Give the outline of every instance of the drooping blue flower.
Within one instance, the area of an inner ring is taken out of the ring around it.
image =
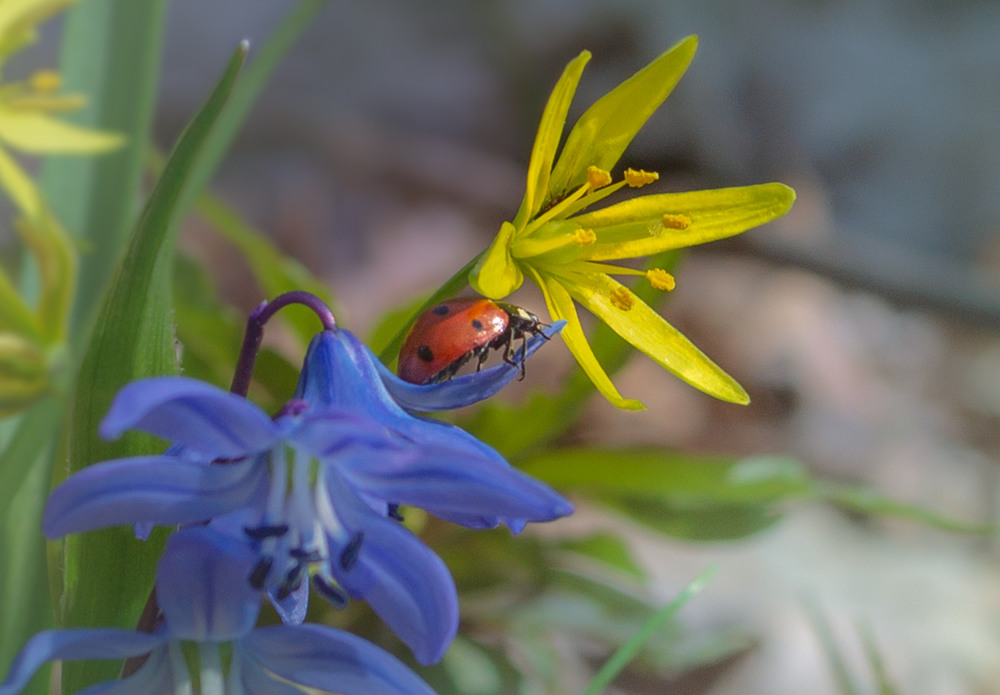
[[[311,344],[296,397],[273,419],[245,399],[184,376],[135,381],[118,393],[99,431],[107,438],[135,428],[162,437],[174,445],[167,455],[130,458],[96,464],[72,476],[51,493],[42,528],[49,538],[120,524],[169,525],[211,521],[217,529],[245,535],[257,551],[257,560],[247,579],[254,588],[267,590],[286,622],[300,622],[305,614],[310,568],[314,588],[336,603],[351,598],[366,600],[424,664],[438,661],[457,630],[458,612],[454,584],[443,562],[398,521],[398,504],[420,507],[439,517],[474,528],[493,527],[502,521],[517,532],[529,521],[550,521],[573,511],[568,502],[545,485],[511,468],[496,451],[454,426],[413,414],[410,409],[430,410],[465,403],[472,396],[486,397],[519,374],[518,366],[506,364],[443,384],[416,387],[393,377],[355,337],[345,330],[323,331]],[[528,343],[528,355],[545,339],[538,337]]]
[[[257,559],[247,544],[204,527],[181,530],[170,537],[157,569],[157,590],[164,621],[153,635],[118,629],[70,629],[45,631],[34,636],[16,657],[5,680],[0,683],[0,695],[14,695],[22,690],[41,665],[51,660],[120,659],[150,654],[143,665],[126,679],[99,684],[85,690],[88,695],[172,695],[189,690],[193,677],[181,649],[181,641],[197,644],[201,695],[290,695],[303,692],[289,684],[349,695],[433,695],[432,689],[394,657],[355,635],[320,625],[282,625],[254,629],[260,606],[260,595],[243,580]],[[228,670],[224,669],[219,647],[226,642],[232,646]]]

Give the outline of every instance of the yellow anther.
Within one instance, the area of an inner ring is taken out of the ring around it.
[[[625,170],[624,175],[624,179],[629,187],[641,187],[658,180],[659,176],[658,172],[649,172],[642,170],[637,170],[630,168]]]
[[[30,84],[34,91],[44,93],[50,93],[59,89],[62,83],[62,79],[58,72],[47,69],[43,69],[37,71],[31,75]]]
[[[574,242],[582,246],[587,246],[596,242],[597,236],[595,232],[591,229],[578,228],[573,232]]]
[[[611,302],[615,307],[623,311],[628,311],[633,307],[635,299],[631,292],[626,287],[616,287],[609,295]]]
[[[689,216],[679,213],[667,213],[662,216],[662,223],[664,228],[682,230],[690,226],[691,220]]]
[[[647,271],[646,278],[655,289],[663,291],[672,291],[676,285],[675,278],[669,273],[662,269],[655,268]]]
[[[610,184],[612,180],[611,174],[607,171],[593,165],[587,167],[587,179],[590,190],[596,190]]]

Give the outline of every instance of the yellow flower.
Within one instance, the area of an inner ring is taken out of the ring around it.
[[[123,139],[117,134],[85,128],[61,120],[55,115],[78,109],[86,103],[81,95],[60,93],[61,78],[54,70],[40,70],[24,81],[0,82],[0,188],[13,201],[17,214],[14,227],[37,262],[39,283],[38,298],[31,306],[7,274],[0,270],[0,418],[21,409],[58,385],[65,366],[65,337],[75,284],[77,255],[72,240],[52,213],[39,188],[9,149],[32,155],[60,154],[85,155],[104,153],[121,145]],[[0,0],[0,73],[8,57],[36,41],[38,24],[72,4],[76,0]]]
[[[585,51],[569,63],[547,102],[531,154],[524,200],[512,222],[504,222],[492,244],[478,259],[469,275],[470,284],[481,294],[499,300],[520,287],[526,274],[542,289],[551,317],[569,322],[561,334],[579,363],[602,394],[619,408],[642,409],[642,403],[622,397],[598,362],[584,334],[574,302],[583,305],[634,346],[685,381],[715,397],[737,403],[750,402],[743,388],[630,290],[613,279],[611,275],[644,275],[656,289],[672,290],[675,279],[663,270],[642,271],[606,263],[613,260],[637,258],[729,237],[778,217],[790,209],[796,194],[780,183],[692,192],[645,195],[585,213],[586,209],[626,186],[640,187],[656,181],[659,174],[628,168],[615,183],[611,173],[628,144],[649,117],[667,97],[689,65],[697,47],[697,37],[686,38],[592,105],[575,124],[556,158],[570,103],[590,54]]]

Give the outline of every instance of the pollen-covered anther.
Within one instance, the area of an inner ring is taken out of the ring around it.
[[[54,92],[60,88],[62,83],[62,79],[59,73],[53,70],[45,69],[37,71],[31,75],[30,82],[31,87],[37,92],[46,93]]]
[[[588,185],[590,190],[595,190],[608,185],[612,182],[612,178],[609,172],[594,165],[587,167],[587,177]]]
[[[664,228],[680,230],[688,228],[691,223],[691,219],[686,215],[679,213],[667,213],[662,216],[661,221]]]
[[[629,311],[634,305],[635,299],[632,293],[626,287],[618,287],[611,291],[609,297],[612,304],[617,308],[623,311]]]
[[[625,170],[624,174],[624,178],[628,186],[635,188],[644,186],[657,181],[660,175],[656,172],[648,172],[644,170],[637,170],[630,168]]]
[[[662,269],[655,268],[646,271],[646,278],[655,289],[663,291],[671,291],[675,288],[676,284],[674,276]]]
[[[593,244],[597,241],[596,233],[591,229],[577,228],[573,233],[574,242],[581,246],[587,246]]]

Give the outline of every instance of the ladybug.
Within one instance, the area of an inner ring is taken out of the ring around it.
[[[491,350],[501,350],[504,362],[514,365],[514,340],[521,340],[521,378],[524,378],[524,360],[528,336],[541,335],[548,339],[542,331],[545,326],[534,314],[514,305],[481,298],[456,298],[441,303],[428,310],[417,318],[405,339],[399,355],[398,374],[401,379],[416,384],[430,384],[450,379],[465,363],[477,358],[477,371],[482,368]]]

